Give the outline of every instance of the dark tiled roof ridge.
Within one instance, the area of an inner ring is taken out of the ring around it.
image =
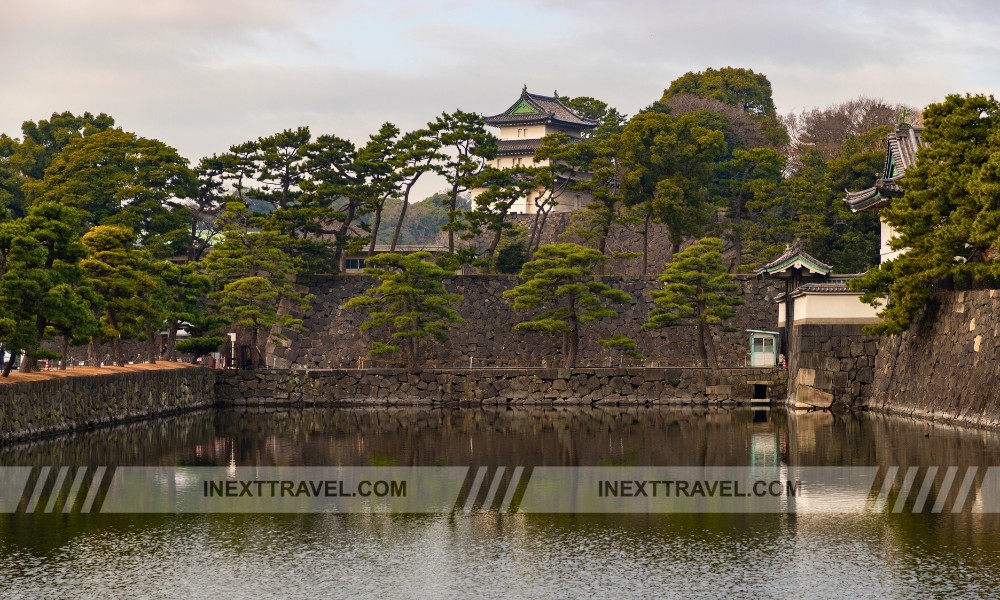
[[[833,267],[819,260],[802,250],[801,246],[796,242],[791,245],[779,256],[759,269],[756,273],[762,274],[771,270],[789,261],[797,256],[804,262],[810,263],[822,270],[826,270],[827,273],[831,272]]]
[[[600,122],[580,116],[561,102],[557,96],[546,96],[528,92],[525,86],[516,101],[502,113],[484,118],[487,123],[492,125],[537,122],[552,120],[571,125],[592,128],[597,126]],[[527,101],[539,114],[510,114],[522,101]]]

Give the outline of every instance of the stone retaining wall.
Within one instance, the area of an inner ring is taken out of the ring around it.
[[[515,276],[464,276],[446,280],[448,291],[464,296],[456,309],[466,322],[452,326],[449,340],[444,342],[428,341],[426,347],[430,360],[451,362],[448,366],[465,365],[469,358],[500,360],[477,366],[502,367],[535,366],[543,359],[553,366],[559,364],[561,353],[561,336],[516,331],[513,326],[527,318],[527,314],[515,312],[502,297],[502,293],[520,283]],[[374,333],[359,331],[366,316],[362,311],[342,308],[348,299],[361,294],[375,282],[360,274],[310,279],[304,282],[315,297],[310,310],[299,316],[303,319],[303,330],[287,329],[279,331],[284,340],[272,341],[267,346],[268,367],[326,369],[356,366],[358,357],[366,356]],[[630,294],[635,302],[620,307],[618,317],[581,326],[580,358],[584,365],[596,366],[597,361],[617,360],[618,356],[597,344],[597,340],[617,334],[629,336],[636,341],[638,352],[648,359],[663,358],[685,366],[697,358],[696,327],[686,325],[657,330],[642,330],[653,304],[648,292],[661,285],[654,277],[607,276],[601,280]],[[713,335],[720,357],[730,360],[724,366],[742,365],[749,349],[746,329],[775,330],[778,312],[772,298],[780,291],[779,282],[752,277],[740,277],[740,283],[745,304],[737,308],[737,316],[728,324],[732,328],[713,327]]]
[[[439,404],[495,405],[592,404],[722,404],[749,402],[753,397],[755,384],[768,387],[768,397],[775,399],[784,398],[787,373],[781,369],[719,369],[674,368],[658,369],[628,368],[586,368],[582,369],[505,369],[429,370],[413,373],[400,369],[231,371],[220,372],[216,390],[220,402],[233,405],[338,403],[368,405]]]
[[[789,402],[821,407],[861,405],[871,394],[878,339],[862,333],[862,325],[833,324],[827,325],[807,325],[794,326],[791,346],[793,350],[789,358],[789,370],[791,377],[789,384]]]
[[[118,371],[97,375],[68,376],[49,379],[0,384],[0,442],[50,435],[210,406],[215,403],[214,387],[216,372],[207,368],[181,367],[169,369]]]
[[[875,366],[873,393],[865,403],[869,407],[883,411],[936,420],[991,427],[1000,426],[1000,294],[999,289],[940,294],[907,332],[880,340]]]

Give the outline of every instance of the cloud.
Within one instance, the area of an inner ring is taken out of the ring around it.
[[[230,145],[287,128],[309,125],[315,133],[335,133],[361,143],[386,120],[408,129],[422,125],[442,111],[458,108],[490,114],[507,108],[525,83],[533,91],[596,96],[631,114],[658,98],[670,81],[687,71],[731,65],[747,67],[769,75],[779,111],[789,112],[843,101],[863,94],[920,106],[954,92],[1000,93],[1000,77],[993,57],[1000,55],[1000,4],[989,2],[892,1],[875,4],[845,0],[750,2],[732,0],[709,2],[559,0],[356,2],[318,0],[151,0],[13,0],[0,8],[0,79],[5,85],[0,103],[0,131],[16,135],[23,120],[44,118],[56,110],[108,112],[124,127],[174,146],[191,159],[226,150]]]

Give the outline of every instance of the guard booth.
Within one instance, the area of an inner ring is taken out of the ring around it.
[[[773,367],[777,365],[778,361],[778,348],[779,332],[759,330],[746,330],[749,334],[749,342],[750,346],[749,357],[749,366],[754,367]]]

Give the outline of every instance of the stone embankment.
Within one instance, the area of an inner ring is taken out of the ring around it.
[[[624,368],[584,368],[580,369],[508,369],[428,370],[413,373],[398,369],[349,370],[345,369],[253,371],[220,371],[216,389],[220,403],[236,405],[299,404],[416,405],[420,404],[463,405],[517,405],[686,404],[733,404],[750,402],[754,395],[777,399],[784,398],[787,373],[782,369]]]
[[[861,402],[868,407],[881,411],[941,421],[988,427],[1000,427],[1000,295],[1000,290],[981,290],[940,294],[907,332],[880,340],[876,360],[872,394]]]
[[[515,325],[526,318],[525,314],[514,311],[501,295],[519,283],[517,276],[486,275],[456,277],[445,281],[448,292],[459,294],[464,298],[455,308],[465,321],[453,326],[445,342],[428,341],[425,349],[430,360],[447,362],[453,366],[473,360],[477,366],[504,367],[540,366],[541,360],[558,361],[561,354],[561,337],[515,330]],[[282,341],[268,343],[268,365],[280,368],[336,369],[356,366],[359,357],[367,356],[373,338],[372,331],[360,331],[360,325],[367,318],[363,311],[345,309],[343,304],[375,284],[371,278],[359,274],[310,279],[302,282],[315,297],[309,310],[295,316],[303,318],[302,330],[290,328],[281,331]],[[608,275],[602,281],[631,295],[635,302],[616,307],[620,316],[581,325],[580,360],[595,366],[618,360],[618,355],[599,345],[596,340],[624,334],[635,340],[637,351],[648,360],[662,360],[671,364],[689,365],[698,359],[697,330],[692,324],[654,330],[641,329],[653,305],[650,292],[663,286],[655,276],[628,277]],[[740,275],[742,305],[728,328],[712,327],[713,341],[726,367],[744,363],[748,350],[748,329],[774,330],[777,325],[777,309],[772,299],[780,291],[778,281]]]
[[[155,368],[146,367],[90,369],[90,373],[76,372],[31,375],[0,383],[0,443],[51,435],[211,406],[216,402],[214,387],[217,373],[211,369],[167,363]]]

